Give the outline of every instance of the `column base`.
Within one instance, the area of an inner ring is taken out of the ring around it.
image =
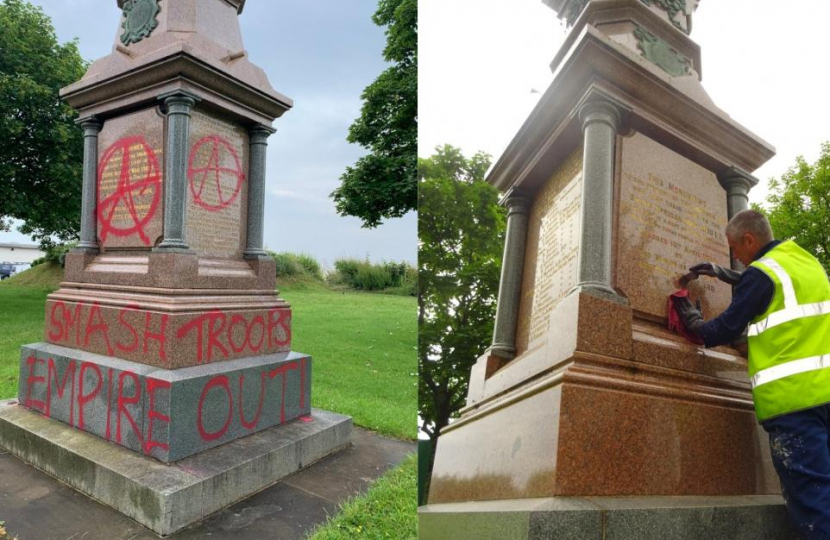
[[[71,249],[71,253],[97,254],[101,251],[97,243],[89,242],[80,242],[78,245]]]
[[[175,241],[169,241],[165,240],[160,244],[152,249],[153,252],[175,253],[196,254],[188,245],[183,242]]]
[[[247,260],[252,260],[269,259],[270,255],[263,250],[246,250],[243,254],[243,258]]]
[[[602,299],[611,301],[623,305],[629,305],[628,299],[622,296],[615,290],[608,285],[602,282],[597,282],[589,281],[577,284],[574,288],[569,291],[567,295],[571,295],[575,293],[585,293]]]
[[[430,505],[421,508],[419,515],[419,539],[424,540],[442,540],[448,538],[456,540],[542,540],[553,539],[606,540],[697,540],[706,539],[757,540],[798,540],[798,536],[788,519],[783,500],[780,496],[749,496],[745,497],[644,497],[622,498],[567,498],[525,499]]]

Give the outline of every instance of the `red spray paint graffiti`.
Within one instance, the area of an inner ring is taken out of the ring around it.
[[[53,358],[43,359],[29,356],[27,360],[26,395],[22,404],[52,418],[54,414],[53,401],[68,399],[62,409],[68,408],[69,424],[85,430],[85,416],[94,399],[100,394],[106,406],[105,438],[124,445],[126,433],[130,431],[147,456],[156,448],[168,451],[171,434],[168,429],[161,438],[166,442],[154,439],[153,432],[170,426],[169,410],[157,410],[157,393],[161,390],[172,391],[171,382],[147,377],[143,379],[133,371],[125,370],[117,374],[113,368],[102,370],[97,364],[72,360],[65,364],[61,378]],[[255,432],[261,418],[266,397],[268,382],[279,376],[280,423],[286,422],[286,410],[288,373],[299,371],[299,405],[302,410],[306,401],[306,358],[272,367],[263,367],[259,373],[259,390],[256,410],[251,420],[247,419],[243,407],[246,389],[244,374],[217,375],[205,382],[199,395],[196,414],[196,428],[202,440],[209,442],[221,438],[236,422],[247,431]],[[225,418],[222,426],[216,431],[208,431],[204,424],[205,401],[212,389],[225,395],[227,412],[210,412]],[[39,385],[46,386],[44,400],[34,400],[32,395]],[[143,410],[143,418],[134,416],[129,406]],[[115,434],[110,419],[115,411]],[[310,417],[302,415],[301,420],[305,422],[311,421]],[[48,365],[45,375],[40,366]],[[231,377],[237,377],[236,384],[231,381]]]
[[[108,148],[101,159],[98,171],[98,195],[97,216],[99,223],[99,233],[101,240],[105,241],[110,234],[119,237],[126,237],[137,234],[145,245],[150,245],[151,241],[144,229],[154,216],[160,202],[161,190],[161,173],[157,157],[142,135],[121,139]],[[116,188],[112,193],[104,197],[100,190],[105,171],[112,162],[118,164],[119,172]],[[115,218],[125,213],[130,216],[126,227]],[[136,204],[136,198],[140,198],[147,204]],[[133,166],[133,160],[137,161],[142,166]]]
[[[195,339],[186,347],[191,347],[198,364],[250,354],[265,354],[287,349],[291,341],[290,310],[283,308],[273,309],[261,314],[213,311],[187,319],[172,319],[169,314],[141,310],[138,306],[130,305],[114,309],[103,308],[96,303],[91,304],[79,303],[67,305],[62,301],[54,301],[51,306],[47,323],[47,338],[49,342],[131,359],[140,351],[143,358],[151,358],[168,365],[168,348],[188,339]]]
[[[190,154],[187,174],[192,195],[195,203],[206,210],[213,212],[219,211],[231,205],[238,198],[245,176],[241,162],[236,151],[228,141],[216,135],[211,135],[198,141],[193,147]],[[231,190],[223,190],[221,181],[224,176],[230,176],[232,184],[236,186]],[[228,154],[233,161],[234,167],[222,167],[223,162]],[[196,167],[197,162],[206,164],[203,166]]]

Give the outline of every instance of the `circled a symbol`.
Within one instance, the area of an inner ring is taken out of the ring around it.
[[[228,207],[236,200],[241,190],[245,177],[240,159],[234,148],[227,140],[215,135],[211,135],[199,140],[193,147],[189,158],[188,171],[188,179],[194,202],[208,211],[216,212]],[[228,180],[223,190],[223,181],[226,177]],[[205,165],[196,167],[196,163]],[[232,166],[222,166],[228,163]]]
[[[134,136],[121,139],[107,149],[100,161],[98,172],[98,195],[97,216],[100,226],[99,231],[101,240],[105,241],[108,235],[124,237],[136,234],[146,246],[152,242],[146,233],[145,228],[155,214],[160,200],[161,173],[157,157],[143,136]],[[102,191],[102,185],[105,172],[112,162],[118,166],[118,179],[115,190],[104,198]]]

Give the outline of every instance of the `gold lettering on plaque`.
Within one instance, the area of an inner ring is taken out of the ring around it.
[[[699,262],[710,261],[729,267],[729,256],[724,231],[727,222],[725,193],[714,174],[641,134],[623,140],[623,155],[619,207],[617,270],[617,285],[628,297],[635,310],[658,317],[665,317],[667,296],[676,288],[674,279],[687,272],[689,267]],[[692,294],[702,300],[705,317],[714,317],[726,308],[731,298],[729,287],[712,279],[702,279],[692,285]]]
[[[582,161],[581,147],[569,156],[554,174],[535,195],[530,213],[523,281],[516,340],[518,353],[525,351],[536,340],[544,336],[548,329],[548,317],[555,306],[576,284],[576,278],[581,217]]]

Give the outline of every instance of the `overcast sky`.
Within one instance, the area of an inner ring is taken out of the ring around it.
[[[279,131],[269,139],[267,182],[265,244],[272,250],[310,253],[330,268],[335,258],[343,256],[416,262],[416,218],[414,213],[389,222],[374,230],[361,229],[359,219],[338,217],[328,194],[339,185],[339,176],[366,151],[346,142],[348,127],[360,113],[362,91],[386,68],[381,54],[385,44],[384,30],[371,23],[371,17],[377,7],[377,0],[253,0],[248,2],[240,18],[243,37],[251,61],[263,68],[277,91],[294,99],[295,107],[274,124]],[[109,54],[118,28],[119,12],[115,0],[31,0],[52,18],[59,40],[64,41],[79,37],[82,56],[89,61]],[[0,242],[29,242],[28,238],[18,233],[0,234]]]
[[[462,148],[467,156],[481,149],[498,158],[542,95],[531,90],[545,91],[553,78],[548,67],[565,36],[566,28],[540,0],[419,0],[419,156],[431,156],[435,146],[447,143]],[[777,155],[754,174],[762,181],[749,195],[752,202],[762,202],[767,192],[766,185],[769,177],[778,177],[794,164],[799,154],[812,163],[818,158],[821,142],[830,141],[830,73],[826,66],[830,51],[826,28],[830,15],[830,0],[801,0],[782,3],[769,0],[703,0],[696,13],[691,38],[701,45],[703,84],[715,103],[734,119],[777,148]]]

